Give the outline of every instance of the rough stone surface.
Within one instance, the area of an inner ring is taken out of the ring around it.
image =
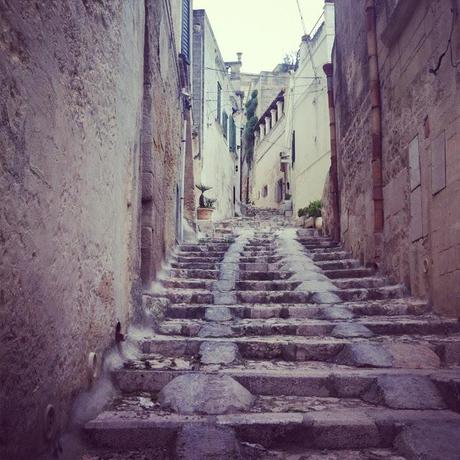
[[[354,323],[342,323],[335,326],[331,333],[332,336],[337,337],[370,337],[374,335],[366,326],[360,324]]]
[[[223,321],[229,321],[233,319],[233,317],[229,308],[225,307],[208,307],[205,312],[205,319],[208,321],[214,321],[218,322]]]
[[[231,413],[249,409],[253,404],[255,399],[253,395],[235,380],[229,376],[221,375],[193,374],[188,374],[177,377],[165,386],[159,394],[159,402],[163,408],[169,408],[180,414],[205,414],[214,415]]]
[[[391,344],[386,344],[385,347],[392,356],[393,360],[393,367],[416,369],[433,368],[437,368],[441,366],[440,360],[436,353],[427,346],[414,344],[400,343],[395,343]]]
[[[446,406],[439,392],[434,384],[428,377],[416,376],[388,376],[379,376],[370,388],[362,397],[364,400],[377,405],[383,405],[395,409],[445,409]]]
[[[176,441],[176,454],[175,458],[179,460],[219,460],[223,459],[234,460],[243,460],[240,445],[233,430],[229,428],[217,427],[211,425],[196,424],[192,425],[186,425],[180,432]]]
[[[202,364],[229,364],[239,360],[240,358],[237,345],[231,342],[227,343],[218,342],[203,342],[200,347],[199,353],[200,355],[200,360]]]
[[[440,422],[436,424],[422,423],[414,426],[404,427],[401,433],[395,440],[395,447],[409,460],[418,460],[422,459],[433,460],[458,460],[460,449],[460,426],[457,424]]]
[[[202,326],[198,334],[199,337],[227,337],[232,335],[232,330],[230,326],[224,324],[216,323],[209,323]]]
[[[344,349],[337,355],[336,360],[337,363],[361,367],[369,366],[372,367],[391,367],[393,362],[392,355],[381,345],[363,342],[361,343],[354,343],[345,345]]]

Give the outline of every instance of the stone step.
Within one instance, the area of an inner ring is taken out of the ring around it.
[[[176,256],[180,257],[189,258],[202,257],[219,258],[223,258],[226,252],[227,251],[219,251],[208,250],[204,251],[180,251],[176,252]]]
[[[282,257],[280,256],[257,256],[251,257],[241,256],[239,260],[241,264],[242,263],[270,263],[268,264],[275,263],[281,261]]]
[[[313,261],[325,261],[340,260],[347,259],[350,257],[349,253],[348,253],[344,251],[337,251],[333,252],[317,252],[312,254],[311,257]]]
[[[391,286],[387,286],[372,288],[358,288],[342,289],[336,293],[342,300],[347,301],[353,301],[376,300],[396,298],[404,297],[406,294],[406,288],[402,285],[393,285]]]
[[[339,244],[332,242],[317,243],[305,242],[299,241],[302,246],[309,251],[319,249],[330,249],[337,250],[341,248]]]
[[[143,353],[157,353],[171,357],[198,356],[202,342],[235,343],[242,357],[246,359],[266,360],[275,359],[287,361],[311,361],[334,362],[355,367],[418,368],[439,368],[442,363],[452,365],[459,361],[460,337],[457,333],[446,340],[436,336],[413,335],[408,342],[408,337],[380,336],[374,339],[352,338],[345,339],[324,337],[276,336],[228,337],[219,338],[211,337],[188,337],[159,335],[141,340],[140,344]],[[453,353],[449,357],[449,349]]]
[[[222,257],[213,257],[205,255],[199,257],[197,256],[190,256],[192,257],[185,256],[181,256],[177,255],[172,259],[174,260],[178,263],[218,263],[222,261]]]
[[[311,403],[305,411],[291,412],[257,412],[235,413],[220,415],[183,415],[162,413],[148,397],[142,395],[139,407],[135,400],[122,402],[111,410],[107,410],[85,425],[85,432],[92,444],[105,447],[126,449],[152,447],[159,449],[168,449],[173,446],[180,430],[186,425],[212,426],[232,428],[240,441],[259,444],[267,448],[275,448],[285,446],[287,442],[291,446],[325,449],[358,449],[382,447],[391,447],[400,426],[424,423],[435,425],[448,422],[456,424],[460,423],[460,415],[447,410],[397,410],[369,407],[358,403],[354,406],[323,408],[315,411],[310,409]]]
[[[169,273],[173,278],[177,278],[208,279],[219,279],[219,270],[214,270],[192,269],[171,269]]]
[[[293,272],[285,271],[271,271],[273,272],[265,271],[239,271],[239,280],[253,280],[266,281],[285,280],[290,278],[293,274]]]
[[[369,399],[369,392],[371,385],[378,384],[378,378],[399,384],[414,382],[406,388],[401,387],[402,400],[397,401],[398,408],[407,407],[413,408],[418,404],[407,397],[407,406],[404,405],[405,391],[415,391],[415,383],[423,383],[420,379],[431,382],[438,392],[439,397],[449,409],[459,412],[458,407],[444,390],[443,382],[457,382],[460,378],[460,370],[406,369],[357,369],[326,363],[319,365],[315,363],[291,363],[275,361],[250,361],[222,366],[199,364],[185,358],[180,360],[162,359],[154,355],[146,355],[143,359],[127,363],[127,367],[113,372],[112,377],[118,388],[124,393],[145,392],[157,392],[177,376],[197,372],[229,375],[254,394],[263,395],[308,396],[344,398],[362,398]]]
[[[352,259],[341,259],[343,260],[331,261],[321,261],[315,262],[317,266],[324,270],[329,270],[350,269],[361,268],[359,261]]]
[[[288,291],[296,289],[301,283],[300,281],[295,281],[279,280],[275,281],[257,280],[252,280],[248,281],[236,281],[236,289],[244,291]]]
[[[168,299],[173,303],[201,303],[212,304],[214,300],[213,294],[207,290],[192,289],[188,289],[166,288],[164,294],[161,295]]]
[[[333,253],[337,252],[344,251],[343,247],[339,245],[335,246],[329,247],[316,247],[308,249],[309,254],[316,254]]]
[[[161,284],[167,288],[180,289],[203,289],[210,290],[214,282],[206,279],[195,279],[173,278],[169,278],[164,280],[161,280]]]
[[[168,307],[166,313],[169,318],[204,318],[205,313],[208,308],[224,308],[230,311],[232,316],[236,318],[294,318],[327,319],[351,319],[360,315],[388,317],[402,315],[421,315],[430,311],[430,306],[425,302],[410,298],[406,299],[391,299],[383,301],[374,301],[343,303],[333,307],[314,304],[295,305],[289,304],[252,304],[230,305],[223,307],[199,304],[173,304]]]
[[[460,333],[460,322],[454,319],[441,319],[430,316],[416,318],[404,317],[382,318],[364,317],[351,321],[335,321],[316,319],[248,319],[228,321],[221,323],[210,322],[201,320],[175,319],[166,320],[160,325],[159,330],[164,335],[182,335],[188,337],[194,337],[206,332],[210,327],[219,336],[235,337],[246,336],[303,336],[308,337],[323,336],[343,338],[350,337],[368,337],[415,334],[426,335]]]
[[[281,303],[307,303],[312,300],[314,293],[297,291],[240,291],[236,291],[236,298],[238,303],[248,303],[252,304],[257,303],[274,303],[272,304]]]
[[[183,244],[179,246],[180,251],[187,252],[200,252],[205,253],[209,251],[213,251],[226,252],[231,244],[225,243],[207,243],[205,244]]]
[[[182,269],[192,269],[211,270],[215,270],[219,268],[220,264],[220,262],[204,262],[206,263],[198,262],[178,262],[173,260],[171,263],[171,267],[173,268]]]
[[[337,279],[333,280],[333,284],[342,289],[353,289],[360,288],[358,289],[367,288],[376,288],[386,286],[387,282],[385,278],[376,276],[370,277],[364,277],[341,279]]]
[[[332,279],[344,279],[351,278],[368,277],[374,275],[375,270],[368,268],[360,267],[358,268],[335,269],[329,270],[323,270],[324,274],[328,277]]]

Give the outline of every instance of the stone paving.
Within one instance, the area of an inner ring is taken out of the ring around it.
[[[281,216],[261,212],[253,218],[240,218],[223,224],[213,237],[204,238],[199,243],[181,245],[161,281],[162,289],[151,296],[163,309],[159,320],[137,340],[142,356],[128,360],[111,375],[119,393],[98,416],[87,423],[84,432],[90,447],[82,459],[282,459],[286,460],[437,459],[460,459],[460,322],[434,315],[426,302],[408,297],[404,286],[392,284],[369,267],[363,267],[336,243],[311,231],[292,228]]]

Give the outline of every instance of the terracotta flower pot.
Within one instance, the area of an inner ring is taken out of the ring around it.
[[[200,220],[211,220],[214,209],[212,208],[197,208],[197,219]]]
[[[323,222],[322,217],[317,217],[315,220],[315,227],[317,230],[321,230],[322,228],[322,226]]]

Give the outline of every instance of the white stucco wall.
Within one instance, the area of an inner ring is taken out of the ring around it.
[[[213,220],[217,221],[234,216],[235,212],[239,212],[239,173],[236,167],[239,163],[239,149],[234,152],[229,151],[230,119],[233,112],[232,108],[238,101],[228,74],[222,70],[223,60],[209,22],[205,16],[203,32],[203,115],[201,133],[201,170],[196,181],[213,188],[204,196],[217,199]],[[222,112],[219,123],[217,109],[217,85],[218,81],[222,87],[221,108]],[[228,115],[227,136],[224,135],[222,120],[224,111]],[[236,144],[240,145],[239,123],[236,128],[237,135]],[[234,187],[237,204],[233,203],[233,191]]]
[[[297,71],[292,75],[288,95],[286,144],[291,146],[292,132],[295,131],[295,140],[296,150],[295,161],[291,169],[291,185],[293,201],[294,216],[299,209],[305,207],[310,201],[321,199],[325,181],[330,165],[330,140],[327,86],[326,77],[322,68],[325,63],[330,62],[334,36],[334,5],[330,3],[325,3],[324,12],[324,24],[310,40],[303,40],[300,49],[300,62]],[[315,75],[319,78],[313,79]]]

